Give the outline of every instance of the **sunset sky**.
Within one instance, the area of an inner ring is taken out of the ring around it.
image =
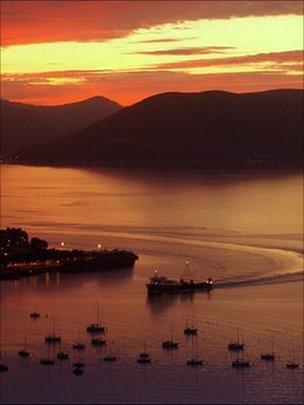
[[[303,2],[289,1],[58,1],[1,1],[1,98],[29,103],[46,105],[66,103],[98,95],[110,98],[124,105],[131,104],[153,94],[168,91],[198,91],[218,89],[240,92],[279,88],[302,88],[303,51]]]

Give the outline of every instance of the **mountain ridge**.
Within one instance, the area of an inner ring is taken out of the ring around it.
[[[71,103],[53,106],[40,106],[1,99],[1,152],[4,156],[17,151],[23,148],[47,142],[65,135],[78,129],[82,129],[91,123],[99,120],[117,111],[121,107],[118,103],[101,96],[97,96]]]
[[[158,165],[195,164],[204,167],[213,167],[235,165],[244,166],[258,164],[280,166],[301,165],[303,154],[302,150],[303,142],[301,134],[303,127],[302,113],[303,101],[303,89],[278,89],[260,92],[244,93],[233,93],[222,91],[214,91],[191,93],[169,92],[151,96],[133,105],[122,109],[98,122],[92,124],[63,138],[59,143],[53,142],[46,145],[43,151],[33,149],[22,152],[21,159],[36,163],[64,164],[139,165]]]

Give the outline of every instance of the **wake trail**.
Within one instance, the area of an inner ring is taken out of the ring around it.
[[[146,241],[152,241],[202,247],[226,250],[243,253],[249,253],[269,258],[276,263],[275,270],[267,271],[263,274],[249,276],[245,274],[233,276],[229,278],[216,280],[216,285],[222,287],[258,283],[270,283],[286,281],[293,279],[301,279],[303,275],[303,255],[297,251],[284,249],[255,246],[235,243],[212,241],[203,239],[189,238],[189,235],[185,236],[181,235],[179,237],[173,236],[167,236],[144,233],[128,232],[124,232],[117,234],[115,232],[105,231],[101,234],[106,237],[111,237],[116,236],[120,238],[136,239]]]

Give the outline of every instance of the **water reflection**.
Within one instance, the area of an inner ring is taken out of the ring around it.
[[[126,284],[133,276],[134,266],[122,268],[111,271],[101,272],[75,273],[71,274],[51,273],[44,273],[43,275],[27,277],[28,278],[22,278],[18,280],[7,280],[6,285],[10,284],[20,288],[26,288],[35,289],[35,292],[44,294],[45,290],[51,292],[60,289],[66,290],[71,289],[80,288],[84,285],[92,283],[99,285],[101,288],[116,287]]]
[[[202,295],[205,299],[209,300],[212,298],[213,290],[209,291],[199,291],[188,293],[173,294],[151,295],[147,295],[146,301],[146,305],[149,309],[152,314],[158,315],[169,310],[171,306],[176,305],[182,305],[185,303],[193,303],[196,295]]]

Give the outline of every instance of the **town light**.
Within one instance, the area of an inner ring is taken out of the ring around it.
[[[65,243],[63,242],[61,242],[61,247],[64,247],[65,245]]]
[[[102,245],[100,244],[97,245],[98,249],[101,249]]]

